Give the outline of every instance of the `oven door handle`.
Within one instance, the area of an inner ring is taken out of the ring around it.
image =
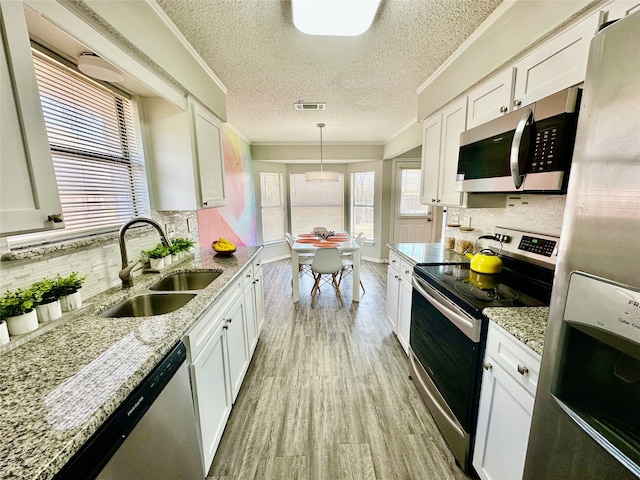
[[[479,343],[481,331],[481,320],[470,317],[453,303],[422,280],[414,275],[413,278],[413,287],[419,293],[435,308],[450,321],[463,333],[475,343]]]

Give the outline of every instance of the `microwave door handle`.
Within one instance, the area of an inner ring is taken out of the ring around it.
[[[524,111],[515,131],[511,147],[510,156],[510,168],[513,181],[516,189],[520,188],[524,179],[524,174],[520,170],[519,162],[521,143],[527,125],[532,118],[533,112],[530,107],[524,107]]]

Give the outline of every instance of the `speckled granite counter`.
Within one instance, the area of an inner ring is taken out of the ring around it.
[[[468,263],[469,261],[466,257],[450,249],[445,249],[443,243],[396,243],[394,244],[387,244],[387,247],[414,264],[420,263],[433,264],[460,263]]]
[[[549,314],[549,307],[491,307],[484,309],[482,313],[499,325],[512,335],[537,353],[542,355],[545,331]]]
[[[0,384],[0,479],[50,479],[59,470],[181,338],[211,302],[221,295],[249,262],[259,253],[262,247],[239,247],[234,256],[225,258],[215,257],[211,249],[202,249],[194,259],[159,274],[144,274],[135,278],[135,286],[127,291],[115,288],[88,299],[89,307],[60,325],[1,355]],[[98,314],[129,296],[146,290],[153,282],[169,273],[194,270],[222,270],[222,274],[182,308],[170,314],[136,318],[99,318]]]

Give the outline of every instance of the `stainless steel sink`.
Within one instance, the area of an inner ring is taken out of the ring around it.
[[[193,298],[196,296],[196,293],[145,293],[128,298],[117,305],[106,310],[98,316],[106,318],[123,317],[136,317],[160,315],[172,312],[182,307]]]
[[[199,271],[197,272],[186,272],[173,274],[154,283],[149,289],[153,291],[172,291],[195,290],[199,290],[203,289],[219,276],[223,272],[211,271]]]

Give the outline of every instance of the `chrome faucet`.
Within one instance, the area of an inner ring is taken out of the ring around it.
[[[141,217],[135,217],[123,225],[122,225],[119,231],[119,242],[122,264],[122,269],[119,273],[119,277],[122,281],[122,288],[129,288],[133,286],[133,278],[132,271],[138,264],[138,262],[133,262],[129,264],[124,235],[131,226],[138,223],[146,223],[154,227],[160,235],[162,244],[168,248],[171,244],[163,231],[161,226],[155,221],[149,218]]]

